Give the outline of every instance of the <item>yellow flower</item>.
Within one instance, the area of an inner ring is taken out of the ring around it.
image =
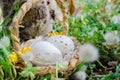
[[[59,35],[59,33],[57,32],[54,33],[57,35]]]
[[[55,34],[53,31],[49,33],[48,36],[54,36]]]
[[[16,52],[12,52],[12,54],[10,56],[11,61],[15,63],[19,62],[18,61],[17,53]]]
[[[64,33],[62,32],[55,32],[53,31],[49,33],[48,36],[54,36],[57,35],[55,36],[60,35],[64,35]]]
[[[22,54],[24,54],[31,51],[32,50],[31,47],[26,47],[21,50]]]
[[[17,53],[16,52],[12,52],[10,56],[11,61],[15,63],[19,62],[18,61]],[[31,47],[26,47],[22,49],[21,48],[21,52],[23,55],[32,50]]]
[[[64,35],[64,33],[62,32],[60,32],[60,35]]]

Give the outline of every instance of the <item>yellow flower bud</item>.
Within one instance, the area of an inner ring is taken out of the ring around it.
[[[24,54],[31,51],[32,50],[31,47],[26,47],[22,49],[22,53]]]
[[[56,35],[59,35],[58,31],[57,33],[56,31]]]
[[[18,61],[18,58],[16,52],[12,52],[12,54],[10,56],[11,61],[15,63],[19,62]]]
[[[63,32],[60,32],[60,35],[64,35]]]
[[[60,35],[64,35],[64,33],[62,32],[55,32],[53,31],[48,34],[49,38],[51,36]]]

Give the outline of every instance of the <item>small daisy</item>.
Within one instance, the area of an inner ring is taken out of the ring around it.
[[[108,15],[111,15],[113,12],[113,6],[115,5],[111,4],[107,4],[105,7],[105,10]]]
[[[120,14],[119,15],[115,15],[110,19],[116,24],[120,24]]]
[[[76,72],[73,76],[74,79],[77,80],[86,80],[86,73],[83,71],[80,71]]]
[[[1,38],[0,42],[3,46],[8,47],[10,45],[10,41],[9,37],[5,36]]]
[[[98,59],[99,56],[98,49],[91,44],[85,44],[81,46],[80,49],[79,57],[82,61],[87,62],[92,62]]]
[[[117,36],[117,31],[112,31],[114,32],[109,32],[104,35],[104,38],[107,44],[109,45],[113,45],[118,44],[120,40],[119,39],[118,34]]]

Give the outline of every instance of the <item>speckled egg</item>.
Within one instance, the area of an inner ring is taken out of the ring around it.
[[[58,36],[53,36],[48,38],[47,41],[52,43],[53,44],[62,52],[64,58],[66,55],[67,55],[72,53],[74,49],[74,44],[72,40],[68,37],[63,35],[56,35]]]
[[[31,46],[34,58],[34,60],[43,64],[50,63],[56,63],[58,61],[62,60],[62,54],[54,45],[49,42],[45,41],[37,41],[33,43],[29,46]]]

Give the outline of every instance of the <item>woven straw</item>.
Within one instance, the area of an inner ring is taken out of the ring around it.
[[[21,7],[18,13],[14,18],[12,22],[12,32],[11,36],[12,34],[13,44],[13,50],[17,53],[20,58],[21,58],[21,53],[20,49],[21,49],[20,45],[19,32],[19,25],[20,25],[23,18],[28,11],[33,7],[35,6],[33,5],[36,5],[38,1],[41,1],[39,0],[26,0],[28,1],[24,3]],[[60,67],[59,71],[62,72],[64,73],[62,74],[66,77],[71,74],[71,73],[75,68],[76,66],[80,64],[80,59],[78,57],[79,49],[80,45],[78,41],[74,38],[70,38],[73,40],[75,47],[74,51],[71,55],[70,54],[68,58],[64,58],[64,59],[61,63],[67,66],[65,67],[67,68]],[[63,14],[63,26],[64,24],[63,28],[63,32],[67,35],[68,31],[68,21],[67,23],[68,18],[67,11],[64,5],[64,0],[56,0],[56,1],[60,7]],[[37,73],[44,74],[42,75],[46,74],[51,73],[49,74],[54,74],[56,71],[56,65],[54,64],[48,64],[50,65],[42,66],[37,66]],[[36,63],[32,62],[33,65]]]
[[[74,0],[68,0],[69,5],[69,9],[71,16],[75,11],[75,9]]]
[[[64,0],[57,0],[55,1],[59,4],[57,5],[60,5],[61,10],[63,14],[63,33],[66,34],[67,34],[69,29],[68,26],[68,14],[66,9],[64,5]]]

